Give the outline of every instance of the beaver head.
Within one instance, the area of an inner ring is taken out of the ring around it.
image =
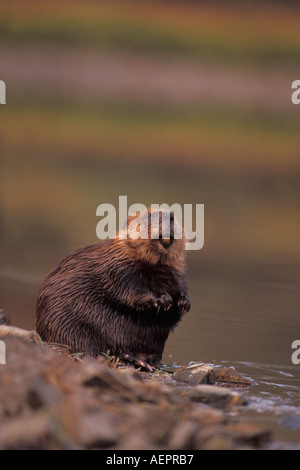
[[[130,247],[133,256],[151,264],[156,264],[160,263],[167,264],[180,265],[184,263],[185,241],[185,237],[182,227],[176,219],[173,212],[165,210],[151,210],[150,208],[145,212],[136,214],[128,217],[125,228],[119,232],[118,239],[124,239],[125,231],[127,236],[126,242],[128,247]]]

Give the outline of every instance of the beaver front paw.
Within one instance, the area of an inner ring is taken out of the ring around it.
[[[173,301],[172,297],[167,293],[166,293],[164,294],[163,294],[159,297],[151,296],[144,305],[145,309],[153,308],[158,310],[159,312],[159,309],[164,309],[162,310],[167,311],[172,307]]]
[[[186,295],[181,295],[181,297],[179,298],[177,303],[178,307],[180,313],[184,314],[188,313],[191,307],[191,305],[190,298],[185,294]]]
[[[138,357],[125,353],[119,355],[120,359],[142,370],[147,372],[151,372],[151,373],[155,371],[155,367],[150,364],[144,360]]]

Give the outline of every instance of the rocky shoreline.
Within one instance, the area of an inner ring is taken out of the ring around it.
[[[260,425],[239,418],[248,402],[243,395],[243,387],[250,387],[252,382],[231,368],[212,367],[205,364],[193,364],[173,370],[163,369],[151,374],[128,367],[108,355],[96,359],[86,356],[70,355],[67,347],[43,343],[35,332],[29,332],[7,325],[0,325],[0,337],[5,345],[5,364],[0,364],[0,449],[54,449],[159,450],[182,450],[267,449],[272,441],[271,431]]]

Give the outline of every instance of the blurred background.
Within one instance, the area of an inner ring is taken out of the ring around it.
[[[197,361],[246,361],[275,364],[291,364],[291,342],[300,338],[299,317],[300,243],[300,108],[291,103],[291,82],[300,78],[300,11],[296,2],[116,1],[9,1],[0,3],[0,76],[7,88],[6,104],[0,107],[0,166],[1,225],[0,306],[6,310],[13,324],[28,329],[35,327],[35,303],[41,281],[59,259],[79,246],[96,242],[96,207],[104,202],[118,205],[118,195],[128,195],[128,203],[205,204],[205,242],[202,250],[187,252],[187,273],[192,309],[168,341],[163,360],[167,363]]]

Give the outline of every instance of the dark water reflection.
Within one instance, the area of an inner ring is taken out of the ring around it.
[[[252,264],[247,266],[231,263],[229,267],[227,265],[201,266],[198,270],[198,274],[189,273],[191,278],[189,283],[193,300],[193,308],[191,312],[184,320],[181,334],[187,346],[188,350],[181,348],[181,359],[187,360],[189,355],[197,353],[199,359],[208,360],[212,358],[219,360],[234,360],[291,365],[291,342],[300,335],[298,319],[299,307],[298,269],[290,266]]]
[[[299,305],[298,270],[297,266],[261,265],[254,264],[245,266],[231,263],[230,268],[225,264],[209,263],[191,260],[188,264],[188,283],[193,307],[167,342],[164,359],[168,362],[186,363],[192,360],[241,361],[257,363],[282,364],[287,367],[292,364],[291,359],[292,352],[291,345],[293,341],[300,338],[299,317]],[[1,266],[0,272],[1,280],[1,305],[6,309],[14,323],[25,328],[33,328],[35,320],[35,303],[39,287],[44,276],[68,250],[57,250],[57,256],[36,252],[37,258],[26,267],[15,264],[10,265],[9,260]],[[15,253],[11,253],[12,259]],[[194,255],[188,254],[188,258]]]

